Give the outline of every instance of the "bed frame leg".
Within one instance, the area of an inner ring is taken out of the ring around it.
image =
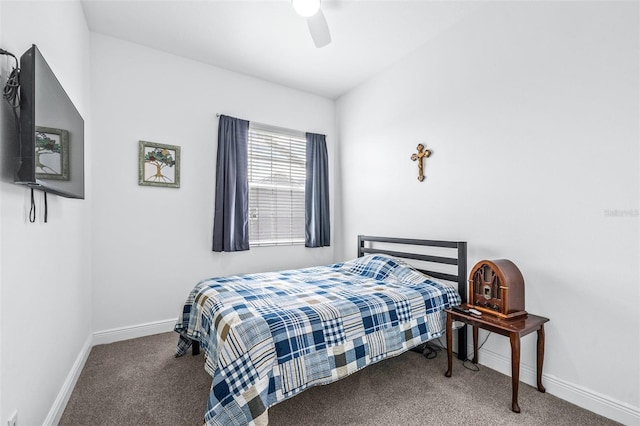
[[[457,242],[457,254],[458,266],[457,270],[458,290],[461,297],[461,303],[466,303],[467,301],[468,290],[467,273],[467,242]],[[467,358],[467,327],[466,325],[458,329],[458,348],[457,355],[458,359],[465,361]]]
[[[467,359],[467,329],[466,325],[458,329],[458,342],[457,358],[464,361]]]
[[[200,351],[200,348],[199,341],[195,340],[192,340],[192,356],[194,356],[199,355]]]

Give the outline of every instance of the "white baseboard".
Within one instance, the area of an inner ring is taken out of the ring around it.
[[[146,323],[130,326],[94,332],[93,335],[93,345],[107,344],[119,341],[142,337],[173,331],[175,325],[177,321],[176,317],[171,319]]]
[[[626,425],[640,425],[640,408],[631,406],[582,387],[565,381],[549,374],[545,374],[543,369],[543,383],[547,392],[571,403],[608,418]],[[504,356],[485,348],[479,351],[478,363],[511,377],[511,361],[510,356]],[[520,380],[532,386],[537,387],[537,377],[535,368],[527,365],[520,365]]]
[[[89,335],[81,349],[56,398],[43,424],[47,426],[57,425],[60,420],[82,370],[86,362],[92,347],[92,335]]]

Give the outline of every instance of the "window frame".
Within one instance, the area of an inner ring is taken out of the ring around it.
[[[250,247],[278,246],[296,246],[305,244],[305,190],[306,168],[306,136],[304,132],[259,123],[251,122],[249,126],[248,139],[248,177],[249,243]],[[259,154],[268,145],[271,152]],[[265,198],[260,201],[256,201],[257,194]],[[286,161],[278,161],[277,157],[288,158]],[[268,197],[270,189],[272,197]],[[260,179],[266,180],[260,183]]]

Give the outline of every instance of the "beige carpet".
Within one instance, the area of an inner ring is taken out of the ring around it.
[[[312,388],[291,399],[276,405],[269,410],[270,426],[291,425],[480,425],[612,425],[616,423],[550,395],[541,393],[534,388],[521,383],[519,401],[522,412],[517,414],[510,411],[511,378],[481,366],[477,373],[466,369],[455,359],[453,377],[446,379],[446,353],[440,352],[435,359],[427,359],[415,352],[408,352],[397,357],[380,362],[335,383]],[[167,333],[159,335],[93,347],[59,425],[201,425],[212,378],[204,370],[203,355],[173,358],[178,334]]]

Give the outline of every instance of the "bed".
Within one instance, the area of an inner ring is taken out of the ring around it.
[[[301,392],[309,387],[333,382],[378,361],[403,353],[445,333],[445,309],[466,301],[466,242],[457,242],[358,236],[358,258],[336,264],[293,270],[207,279],[198,283],[188,296],[175,328],[179,335],[176,356],[182,356],[192,347],[195,354],[203,349],[206,370],[213,378],[204,419],[205,425],[267,425],[268,408]],[[463,327],[458,332],[458,358],[466,358],[466,331]],[[435,265],[428,269],[409,266],[408,262]],[[390,246],[421,248],[413,251],[390,250]],[[439,251],[437,255],[423,253],[425,248]],[[443,250],[454,252],[453,256],[439,255]]]

